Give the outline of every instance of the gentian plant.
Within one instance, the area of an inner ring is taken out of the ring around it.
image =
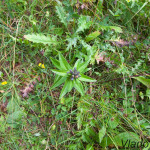
[[[96,82],[96,80],[89,77],[83,74],[90,69],[87,68],[87,67],[89,63],[90,60],[89,60],[85,62],[81,62],[81,61],[82,60],[78,59],[73,67],[71,67],[64,57],[63,58],[62,54],[59,54],[59,60],[57,60],[53,58],[51,58],[51,60],[54,66],[59,70],[52,69],[50,70],[56,74],[56,76],[53,85],[51,86],[51,90],[55,88],[64,83],[64,85],[61,92],[60,97],[60,99],[67,93],[71,91],[73,87],[82,95],[84,95],[84,89],[82,83],[82,81],[89,82]]]

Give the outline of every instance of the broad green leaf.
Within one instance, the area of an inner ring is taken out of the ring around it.
[[[76,90],[80,93],[81,93],[82,97],[84,94],[84,92],[82,83],[77,79],[72,81],[74,82],[73,83]]]
[[[71,91],[73,84],[72,85],[72,80],[68,79],[67,79],[64,85],[59,98],[61,99],[66,93]]]
[[[42,34],[27,34],[29,35],[24,35],[24,38],[35,43],[41,43],[45,45],[48,44],[49,45],[53,44],[57,44],[56,38],[53,37],[52,39],[50,36],[46,36]]]
[[[59,53],[59,57],[60,65],[62,69],[67,70],[71,69],[71,67],[64,57],[63,57],[61,53]]]
[[[89,58],[89,60],[85,62],[80,65],[79,66],[77,69],[79,72],[83,72],[88,65],[90,60]]]
[[[66,78],[67,77],[59,77],[53,84],[50,89],[52,90],[53,89],[59,86],[60,85],[64,82],[65,82]]]
[[[50,56],[51,62],[52,60],[53,65],[59,69],[61,69],[60,64],[60,62],[58,60],[54,59],[51,57]]]
[[[91,78],[92,77],[89,77],[83,74],[79,74],[82,76],[80,77],[79,78],[80,81],[91,82],[96,82],[96,80]]]
[[[66,76],[67,75],[67,71],[58,70],[52,69],[51,70],[51,71],[58,75],[62,76]]]
[[[101,34],[100,33],[99,31],[94,31],[96,32],[93,32],[87,36],[85,40],[87,41],[85,42],[88,42],[94,39]]]
[[[101,130],[99,130],[99,142],[101,143],[106,133],[106,128],[103,126]]]
[[[136,79],[149,88],[150,88],[150,79],[147,79],[141,76],[137,77],[132,77],[135,79]]]

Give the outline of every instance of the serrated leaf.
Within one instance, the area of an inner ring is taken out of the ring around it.
[[[76,32],[80,32],[85,30],[86,29],[87,29],[91,26],[92,22],[90,21],[88,16],[82,16],[82,14],[78,20],[78,28]]]
[[[51,71],[58,75],[62,76],[66,76],[67,75],[67,71],[59,70],[51,69]]]
[[[65,83],[66,77],[60,77],[55,81],[54,82],[50,89],[52,90],[53,89],[57,87],[63,83],[64,81]]]
[[[73,36],[69,38],[67,38],[68,43],[67,48],[67,50],[72,49],[72,46],[76,47],[77,42],[78,38],[77,36]]]
[[[139,81],[143,84],[149,88],[150,88],[150,79],[147,79],[141,76],[137,77],[132,77],[135,79]]]
[[[85,42],[88,42],[94,39],[100,35],[100,32],[98,31],[94,31],[96,32],[93,32],[87,36],[85,40],[87,41]]]
[[[89,77],[83,74],[79,74],[82,76],[80,77],[79,78],[80,81],[91,82],[96,82],[96,80],[91,78],[92,77]]]
[[[99,130],[99,142],[101,143],[106,133],[106,128],[103,126],[101,130]]]
[[[66,20],[67,16],[66,18],[67,15],[62,5],[61,6],[59,5],[57,6],[56,7],[56,11],[58,15],[59,18],[63,24],[67,27],[67,18]]]
[[[32,42],[37,43],[41,43],[45,45],[48,44],[49,45],[53,44],[57,44],[56,38],[53,37],[52,39],[50,36],[46,36],[42,34],[27,34],[29,35],[24,35],[24,38]]]

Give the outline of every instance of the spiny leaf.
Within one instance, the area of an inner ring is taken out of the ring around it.
[[[80,18],[78,20],[78,28],[76,32],[80,32],[85,30],[86,29],[87,29],[91,26],[92,22],[91,22],[89,17],[87,16],[80,16]]]
[[[37,43],[41,43],[45,45],[48,44],[49,45],[53,44],[57,44],[56,38],[55,37],[51,38],[50,36],[46,36],[42,34],[27,34],[29,35],[24,35],[24,38],[32,42]]]
[[[86,42],[88,42],[94,39],[101,34],[100,33],[99,31],[94,31],[96,32],[93,32],[86,37]]]
[[[67,15],[63,7],[63,6],[58,5],[57,7],[56,5],[56,11],[58,15],[59,18],[63,24],[67,27],[67,21],[66,17]]]

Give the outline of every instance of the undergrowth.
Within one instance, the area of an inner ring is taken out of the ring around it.
[[[62,1],[34,0],[2,0],[0,3],[0,94],[0,150],[15,149],[21,150],[28,149],[37,150],[52,149],[61,150],[65,149],[74,150],[98,150],[109,149],[113,150],[120,149],[138,149],[148,150],[150,147],[150,59],[150,43],[149,29],[150,21],[149,2],[145,0],[102,0],[98,1],[94,0],[66,0]]]

